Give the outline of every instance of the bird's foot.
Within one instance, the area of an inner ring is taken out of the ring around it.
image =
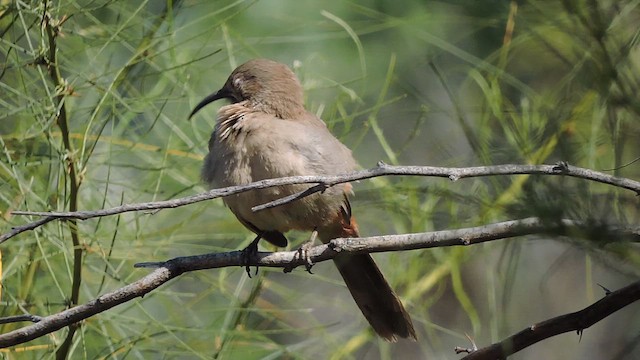
[[[251,260],[255,258],[258,253],[258,243],[261,238],[261,235],[257,235],[257,236],[245,249],[241,250],[242,254],[242,266],[244,266],[248,276],[251,278],[250,266]],[[256,267],[254,275],[257,275],[259,266],[256,265]]]
[[[309,249],[313,247],[318,234],[318,233],[315,229],[311,235],[309,239],[305,242],[297,249],[296,254],[293,259],[292,263],[299,261],[303,261],[305,268],[308,273],[313,274],[311,270],[314,265],[310,258],[308,254]],[[283,268],[285,273],[291,272],[295,267],[293,264],[291,266]]]

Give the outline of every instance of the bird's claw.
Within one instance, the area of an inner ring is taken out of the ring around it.
[[[249,278],[253,277],[251,275],[250,268],[251,260],[255,258],[258,253],[258,243],[261,237],[262,236],[257,236],[247,247],[241,250],[242,256],[242,262],[241,266],[244,266]],[[257,275],[258,273],[259,266],[256,265],[256,267],[254,275]]]
[[[299,260],[304,261],[304,265],[306,270],[309,274],[313,274],[311,270],[314,264],[308,254],[309,250],[313,245],[313,241],[309,241],[302,244],[302,246],[297,250],[298,258]]]
[[[287,273],[291,272],[297,265],[293,265],[299,261],[304,262],[305,269],[308,273],[313,274],[311,270],[314,264],[309,256],[309,249],[312,248],[317,236],[317,231],[314,230],[311,235],[310,239],[301,245],[297,250],[294,256],[292,261],[292,265],[284,268],[284,272]]]

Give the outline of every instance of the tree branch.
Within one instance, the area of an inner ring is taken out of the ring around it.
[[[595,303],[579,311],[559,316],[533,325],[499,342],[473,352],[462,359],[465,360],[487,360],[502,359],[538,342],[553,336],[572,331],[576,331],[580,334],[584,329],[588,328],[611,314],[640,299],[640,281],[636,281],[628,286],[608,294],[603,298]]]
[[[258,211],[287,203],[323,190],[337,184],[383,176],[420,176],[448,178],[453,181],[464,178],[504,175],[559,175],[580,178],[630,190],[640,194],[640,182],[629,179],[617,177],[591,170],[572,166],[563,162],[555,165],[501,165],[461,168],[418,166],[392,166],[380,162],[377,167],[347,174],[328,176],[298,176],[264,180],[245,185],[215,189],[202,193],[177,199],[123,205],[111,208],[92,211],[48,212],[13,211],[14,215],[46,216],[56,219],[76,219],[83,220],[129,212],[154,210],[179,207],[203,201],[227,196],[256,189],[262,189],[277,186],[297,184],[318,184],[311,188],[269,203],[256,206],[253,210]],[[41,219],[38,224],[30,223],[22,226],[0,236],[0,244],[22,232],[36,228],[46,223]]]
[[[21,315],[17,315],[0,318],[0,324],[4,324],[27,321],[36,323],[42,320],[42,317],[34,315],[28,314],[23,314]]]
[[[310,260],[315,263],[332,259],[340,253],[367,253],[466,245],[530,234],[547,234],[581,236],[588,236],[592,228],[590,224],[567,220],[547,222],[537,218],[520,219],[476,227],[412,234],[378,236],[365,238],[354,238],[334,239],[328,243],[311,248],[308,253]],[[26,342],[37,338],[149,293],[171,279],[185,272],[233,266],[244,266],[245,262],[241,251],[180,257],[163,262],[139,263],[135,267],[157,267],[154,271],[136,282],[103,295],[87,303],[68,309],[56,314],[40,318],[40,322],[0,335],[0,347],[7,347]],[[248,262],[252,266],[290,268],[306,265],[306,260],[299,257],[297,251],[261,252]],[[611,241],[640,241],[639,229],[621,228],[610,228],[606,233],[599,227],[598,235],[606,234]]]
[[[59,218],[51,216],[47,216],[35,221],[23,225],[12,227],[10,231],[0,236],[0,244],[6,240],[26,231],[33,230],[41,226]]]

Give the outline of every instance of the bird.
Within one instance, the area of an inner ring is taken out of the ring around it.
[[[302,175],[335,175],[350,172],[358,168],[352,152],[329,131],[324,121],[304,108],[303,87],[294,73],[287,65],[268,59],[259,58],[247,61],[233,70],[222,87],[199,102],[190,113],[189,119],[207,105],[217,100],[226,99],[230,102],[218,109],[216,123],[208,145],[208,151],[202,170],[202,179],[212,188],[245,185],[259,180]],[[224,203],[246,228],[256,234],[256,239],[244,250],[256,253],[259,239],[263,239],[278,247],[286,247],[288,242],[284,234],[291,230],[309,231],[325,243],[336,238],[359,237],[359,231],[349,201],[353,189],[350,183],[331,186],[323,191],[286,204],[256,212],[251,208],[305,190],[310,186],[304,184],[280,186],[240,193],[223,198]],[[355,302],[375,332],[390,343],[402,338],[416,340],[416,333],[410,316],[376,264],[369,254],[340,254],[333,259]]]

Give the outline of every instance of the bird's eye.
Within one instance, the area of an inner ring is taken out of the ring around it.
[[[233,80],[234,87],[239,89],[239,87],[240,89],[243,82],[241,78],[237,78]]]

